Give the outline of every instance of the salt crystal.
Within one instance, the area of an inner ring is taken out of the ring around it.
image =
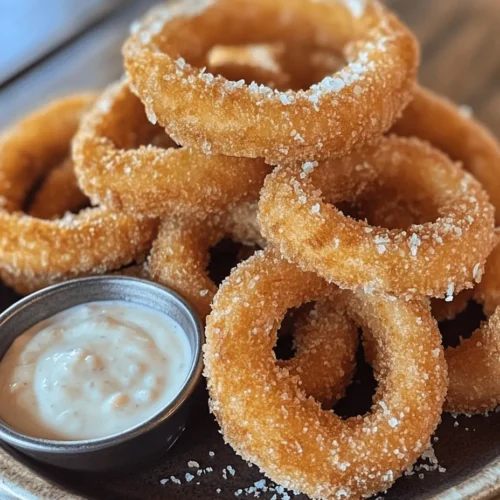
[[[282,104],[284,105],[288,105],[292,104],[292,103],[291,99],[286,95],[287,94],[281,93],[279,97]]]
[[[349,10],[354,17],[359,18],[364,15],[364,14],[366,7],[366,0],[342,0],[342,2]]]
[[[149,106],[145,106],[145,109],[148,120],[151,124],[156,125],[157,123],[157,117],[153,109]]]
[[[478,263],[474,266],[473,271],[473,278],[476,283],[480,283],[482,280],[482,272],[481,265],[482,264]]]
[[[447,302],[452,302],[453,300],[453,294],[455,289],[455,285],[452,283],[450,283],[447,288],[445,300]]]
[[[316,168],[319,164],[317,161],[307,161],[302,164],[302,170],[305,175],[307,175]]]
[[[421,244],[421,241],[418,235],[414,233],[409,239],[408,242],[412,256],[416,256],[418,249],[418,248]]]
[[[392,417],[388,422],[389,424],[392,428],[396,428],[399,424],[400,423],[396,418]]]
[[[187,467],[197,468],[201,467],[200,466],[198,462],[194,461],[188,461],[187,465],[189,466]]]

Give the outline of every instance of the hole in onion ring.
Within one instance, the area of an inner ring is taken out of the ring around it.
[[[163,128],[156,124],[152,124],[149,120],[142,104],[139,99],[128,99],[120,101],[120,106],[113,106],[113,111],[102,115],[102,121],[101,128],[106,131],[106,139],[110,140],[116,148],[124,150],[133,150],[143,146],[153,145],[164,149],[177,148],[177,144],[168,136]],[[125,133],[123,123],[128,124],[133,124],[133,126],[128,126]]]
[[[259,247],[253,247],[234,241],[230,238],[224,238],[210,249],[210,262],[207,269],[209,277],[217,286],[229,275],[231,270],[240,262],[251,256]]]
[[[345,58],[340,52],[328,51],[315,47],[294,44],[276,43],[273,44],[217,45],[211,48],[206,57],[206,64],[209,71],[215,75],[220,75],[232,81],[244,80],[248,85],[252,82],[263,84],[275,89],[284,90],[303,90],[320,81],[326,76],[339,70],[347,64]]]
[[[360,342],[356,353],[356,369],[351,384],[347,387],[345,396],[337,402],[333,409],[336,414],[345,420],[352,417],[369,413],[373,404],[373,397],[377,390],[378,385],[375,378],[373,368],[365,359],[365,352],[362,341]]]
[[[438,208],[434,199],[425,196],[424,192],[411,189],[411,185],[401,186],[390,183],[382,183],[376,181],[361,186],[356,199],[332,204],[346,216],[356,220],[362,220],[372,226],[380,226],[389,229],[408,229],[412,224],[423,224],[434,221],[439,217]]]
[[[462,339],[470,338],[475,330],[480,327],[481,323],[487,319],[484,313],[483,306],[472,300],[470,300],[467,305],[466,309],[458,314],[455,318],[442,321],[438,323],[439,328],[443,338],[443,343],[444,347],[455,347],[459,345]]]

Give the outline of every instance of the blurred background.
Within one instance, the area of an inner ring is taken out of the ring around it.
[[[79,89],[102,87],[122,74],[121,45],[127,35],[130,23],[156,2],[151,0],[0,0],[0,128],[52,97]],[[422,66],[420,76],[422,83],[448,96],[458,103],[470,106],[477,117],[489,125],[496,135],[500,135],[500,0],[385,0],[415,32],[422,44]]]

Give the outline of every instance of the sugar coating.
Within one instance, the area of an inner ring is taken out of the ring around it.
[[[365,10],[363,1],[317,2],[304,2],[308,10],[327,6],[334,19],[339,8],[352,14],[353,25],[369,21],[373,28],[364,41],[346,46],[347,65],[304,91],[282,91],[263,84],[230,81],[190,63],[189,47],[175,47],[176,28],[182,25],[188,32],[194,19],[198,22],[215,18],[219,14],[240,20],[241,12],[258,16],[262,13],[258,2],[252,5],[247,3],[240,9],[237,3],[225,4],[217,2],[192,9],[191,4],[185,8],[164,6],[154,10],[125,44],[124,52],[127,71],[135,90],[144,102],[151,98],[154,115],[176,141],[194,148],[209,143],[213,154],[224,154],[234,156],[263,157],[272,164],[288,159],[312,160],[331,155],[333,151],[341,155],[385,131],[411,98],[417,60],[416,44],[411,34],[394,18],[388,18],[384,7],[373,1]],[[286,11],[282,29],[289,29],[293,25],[300,32],[304,13],[297,7],[293,9],[284,0],[279,0],[273,8],[278,12]],[[385,115],[376,120],[364,112],[368,103],[384,99]],[[251,116],[251,128],[242,121],[235,128],[233,116]],[[181,107],[190,111],[184,114],[174,113]],[[311,118],[318,126],[311,127]],[[179,91],[188,88],[189,92]]]
[[[240,159],[217,156],[210,156],[185,148],[180,148],[158,127],[153,125],[153,111],[143,104],[131,91],[125,79],[106,89],[90,112],[85,117],[73,142],[73,154],[77,178],[82,188],[94,204],[104,205],[111,209],[155,217],[182,215],[201,219],[209,214],[225,209],[229,205],[240,200],[256,197],[270,168],[262,160]],[[113,118],[117,112],[122,118],[119,128]]]
[[[214,300],[212,312],[207,319],[207,343],[204,349],[205,368],[211,400],[211,408],[221,426],[225,440],[245,459],[257,464],[268,477],[287,488],[304,492],[313,498],[359,498],[386,489],[422,454],[439,420],[447,386],[446,370],[440,336],[427,306],[423,302],[400,299],[390,302],[380,298],[345,292],[340,294],[314,274],[304,272],[267,250],[258,253],[234,270],[221,286]],[[379,376],[379,387],[372,412],[364,417],[355,417],[345,422],[330,412],[323,411],[318,403],[304,394],[294,378],[287,376],[276,366],[272,348],[276,340],[276,329],[286,310],[333,292],[337,303],[345,304],[350,316],[359,324],[368,328],[377,341],[374,362],[375,371]],[[416,317],[422,318],[422,325],[416,327]],[[432,354],[436,348],[440,353],[437,358]],[[395,358],[411,363],[396,363]],[[400,393],[396,387],[405,387]],[[307,459],[300,459],[302,452]]]
[[[263,235],[289,259],[297,262],[306,270],[315,271],[342,288],[410,297],[421,294],[433,297],[445,297],[451,302],[455,293],[473,286],[482,273],[486,259],[494,245],[494,211],[482,186],[466,172],[438,151],[415,139],[406,139],[390,136],[356,154],[349,155],[340,160],[333,159],[322,162],[305,176],[301,164],[283,164],[267,177],[259,202],[259,219]],[[333,205],[326,204],[356,200],[376,182],[381,189],[386,185],[392,188],[395,178],[403,184],[419,186],[419,190],[437,209],[438,215],[435,220],[411,225],[403,229],[387,229],[381,226],[371,226],[365,221],[347,217]],[[464,247],[472,250],[464,253]]]
[[[119,268],[133,262],[145,252],[151,243],[156,230],[156,222],[143,217],[111,212],[102,207],[86,209],[76,214],[66,213],[59,218],[51,220],[39,219],[21,212],[26,198],[34,183],[43,173],[50,172],[67,153],[72,137],[76,130],[81,116],[96,96],[90,94],[70,97],[54,101],[22,120],[7,132],[0,141],[0,151],[2,158],[0,166],[0,195],[8,201],[0,212],[0,252],[1,276],[4,282],[15,289],[18,293],[25,294],[55,283],[75,277],[94,274],[102,274],[110,270]],[[27,162],[25,151],[37,152]]]

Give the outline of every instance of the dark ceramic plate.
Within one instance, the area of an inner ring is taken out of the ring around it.
[[[52,500],[85,498],[98,499],[232,499],[246,497],[245,492],[235,498],[235,493],[250,486],[263,478],[257,469],[248,467],[222,440],[217,427],[207,409],[207,396],[202,386],[197,396],[197,405],[187,431],[167,456],[153,464],[147,464],[119,477],[91,477],[43,467],[0,447],[0,499]],[[494,104],[498,89],[498,51],[490,50],[498,40],[499,0],[475,2],[464,0],[388,0],[389,5],[406,19],[422,41],[424,64],[420,75],[422,82],[461,102],[472,104],[490,125],[499,125]],[[388,499],[415,500],[434,499],[447,500],[500,498],[500,412],[487,417],[456,418],[446,415],[437,433],[438,441],[433,444],[440,466],[447,469],[445,473],[421,470],[414,475],[400,479],[387,495]],[[119,55],[130,21],[155,0],[134,1],[116,18],[104,23],[57,55],[46,65],[35,69],[21,81],[0,93],[1,110],[0,123],[5,124],[52,96],[85,87],[99,87],[119,77],[123,69]],[[345,414],[366,410],[372,388],[369,369],[365,367],[359,375],[364,383],[354,384],[349,398],[337,409]],[[470,331],[477,318],[476,311],[470,311],[443,329],[459,332]],[[17,298],[6,289],[0,289],[0,309],[7,307]],[[187,463],[196,460],[203,469],[213,468],[199,476]],[[261,494],[260,498],[272,498],[274,491]],[[186,483],[185,473],[196,476]],[[175,484],[170,476],[180,479],[182,484]],[[464,59],[469,70],[464,78]],[[359,388],[366,389],[360,398]]]
[[[230,447],[224,444],[216,423],[207,408],[207,394],[204,387],[199,387],[191,422],[183,436],[167,455],[153,463],[142,464],[134,470],[115,476],[99,476],[70,472],[39,465],[11,450],[0,449],[0,498],[4,499],[1,488],[17,493],[13,498],[54,500],[58,498],[69,498],[110,499],[176,499],[180,500],[198,498],[225,500],[248,497],[245,490],[264,478],[255,467],[250,467],[234,453]],[[401,478],[384,497],[388,499],[483,499],[494,498],[500,489],[500,413],[494,413],[489,416],[461,417],[444,416],[433,443],[440,469],[427,460],[422,461],[413,475]],[[346,396],[336,407],[336,411],[344,416],[359,414],[368,410],[375,385],[371,370],[364,362],[360,351],[358,373]],[[479,306],[471,304],[466,312],[453,321],[441,325],[445,345],[456,343],[457,336],[470,333],[482,318]],[[218,282],[234,262],[235,248],[226,243],[219,247],[213,258],[216,264],[212,275]],[[0,304],[3,309],[17,298],[9,291],[3,288]],[[280,357],[292,355],[287,345],[278,345],[277,352]],[[197,476],[197,467],[188,467],[190,461],[196,461],[203,471]],[[261,494],[261,498],[271,498],[276,492],[271,490]],[[307,498],[291,494],[292,498],[303,499]],[[267,486],[274,487],[270,481],[266,481]],[[252,490],[248,498],[253,498]]]

